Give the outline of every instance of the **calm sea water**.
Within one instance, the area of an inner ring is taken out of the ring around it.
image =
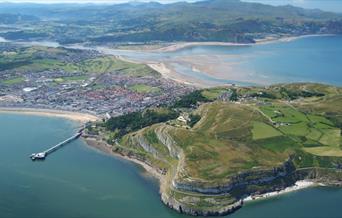
[[[263,79],[267,83],[290,82],[298,82],[302,81],[311,82],[318,82],[342,86],[342,36],[321,36],[319,37],[308,37],[295,40],[288,42],[279,42],[261,45],[247,46],[201,46],[185,49],[177,52],[174,54],[189,55],[199,54],[222,55],[237,55],[233,57],[226,58],[226,62],[239,63],[234,70],[246,74],[250,77],[259,81]]]
[[[77,124],[63,119],[0,113],[0,217],[54,217],[58,218],[81,217],[153,217],[178,218],[187,217],[167,208],[160,202],[157,182],[145,174],[141,168],[127,161],[111,157],[86,146],[82,140],[74,141],[51,155],[43,162],[32,162],[27,156],[33,152],[41,151],[48,147],[73,134]],[[314,188],[288,194],[272,199],[248,204],[242,209],[228,217],[237,218],[260,217],[341,217],[340,208],[342,200],[342,190],[329,188]]]
[[[137,166],[126,161],[116,159],[98,152],[86,146],[82,140],[74,141],[51,155],[43,162],[32,162],[29,158],[29,154],[44,150],[48,147],[72,135],[78,125],[67,120],[33,116],[13,115],[0,114],[0,217],[114,217],[158,217],[162,214],[169,217],[173,217],[179,215],[164,207],[159,201],[158,188],[155,181],[149,177],[142,175],[142,170]]]
[[[137,51],[119,50],[101,47],[97,47],[96,49],[106,54],[119,55],[131,60],[146,63],[163,62],[170,66],[180,75],[186,76],[191,83],[191,78],[213,85],[217,85],[231,83],[235,83],[241,85],[263,85],[286,82],[316,82],[342,86],[342,35],[324,36],[307,37],[285,42],[277,42],[266,44],[243,46],[194,46],[170,52],[159,52]],[[194,62],[201,62],[201,59],[197,60],[198,56],[209,56],[209,62],[205,64],[217,69],[206,72],[206,71],[193,70]],[[28,46],[37,45],[53,47],[63,46],[55,42],[43,41],[35,42],[13,42]],[[95,49],[78,45],[73,47],[65,46],[70,48],[89,49]],[[231,74],[238,74],[244,76],[236,77]],[[189,57],[194,59],[191,61],[184,60]],[[0,42],[7,41],[0,37]]]
[[[144,52],[113,50],[109,49],[104,51],[110,54],[121,55],[133,60],[147,62],[151,61],[166,62],[173,66],[176,71],[181,75],[185,75],[199,80],[217,83],[223,83],[232,82],[243,85],[248,85],[252,83],[261,84],[268,84],[284,82],[318,82],[342,86],[342,36],[320,36],[316,37],[306,37],[291,41],[247,46],[195,46],[186,48],[171,52]],[[221,66],[220,69],[216,69],[216,73],[221,75],[215,76],[212,72],[198,71],[193,70],[191,64],[183,61],[184,57],[192,57],[196,57],[203,56],[210,56],[210,65],[215,68],[215,65],[222,65],[222,62],[227,63],[227,67]],[[237,73],[245,76],[239,81],[233,80],[231,73]]]

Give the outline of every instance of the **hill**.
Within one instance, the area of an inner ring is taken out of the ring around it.
[[[22,39],[29,40],[38,39],[53,40],[62,43],[87,42],[94,44],[137,42],[141,43],[161,41],[211,41],[234,42],[244,42],[251,43],[258,39],[269,36],[296,35],[330,33],[338,34],[342,32],[342,15],[316,10],[310,10],[289,6],[282,6],[278,7],[255,3],[242,2],[238,0],[209,0],[192,3],[181,2],[172,4],[146,3],[135,4],[131,3],[110,5],[92,5],[62,4],[50,5],[28,4],[1,4],[0,15],[8,18],[0,21],[0,23],[8,25],[0,35],[6,38],[18,40]]]
[[[162,117],[166,119],[165,110],[172,114],[167,120],[155,120],[137,129],[126,129],[124,137],[113,137],[112,131],[118,132],[128,122],[118,123],[119,118],[113,118],[107,121],[107,130],[100,124],[96,124],[101,138],[105,138],[111,144],[114,152],[142,161],[159,171],[163,176],[161,184],[161,194],[163,202],[172,208],[181,212],[194,215],[220,215],[230,213],[243,205],[242,199],[250,195],[257,195],[267,192],[280,190],[292,185],[298,180],[307,179],[328,184],[342,184],[342,166],[341,107],[335,106],[342,103],[342,88],[315,84],[284,84],[264,88],[258,87],[221,87],[197,91],[180,99],[177,103],[167,109],[155,109],[154,117],[162,111]],[[143,118],[150,121],[150,112]],[[175,111],[179,114],[177,119],[173,119]]]
[[[118,74],[138,77],[139,76],[149,76],[160,77],[159,73],[142,64],[136,64],[120,60],[112,56],[103,55],[96,51],[84,51],[75,49],[55,48],[51,48],[40,46],[34,46],[30,47],[11,45],[13,44],[2,43],[4,44],[0,44],[0,72],[7,73],[5,72],[20,74],[31,73],[35,73],[47,71],[64,71],[68,73],[79,73],[84,75],[95,74],[93,73],[100,74],[114,72]]]

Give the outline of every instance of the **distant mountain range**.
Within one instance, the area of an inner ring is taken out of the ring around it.
[[[329,33],[338,34],[342,33],[342,14],[304,9],[291,6],[273,6],[256,3],[242,2],[238,0],[209,0],[193,3],[184,2],[169,4],[162,4],[153,2],[147,3],[130,3],[110,5],[75,4],[53,4],[49,5],[35,4],[18,4],[4,3],[0,4],[0,12],[1,20],[0,35],[9,39],[22,40],[43,39],[54,40],[64,43],[82,42],[99,43],[136,42],[175,41],[212,41],[235,42],[253,42],[257,39],[272,35],[296,35]]]

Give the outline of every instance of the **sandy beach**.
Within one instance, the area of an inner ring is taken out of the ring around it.
[[[0,113],[13,113],[30,115],[41,116],[45,116],[63,118],[78,122],[80,122],[84,123],[90,121],[95,121],[100,119],[100,118],[94,115],[83,113],[65,111],[57,110],[44,109],[26,108],[12,108],[0,107]]]
[[[150,51],[161,52],[167,52],[176,51],[187,47],[198,46],[250,46],[266,44],[272,43],[283,42],[288,42],[303,38],[314,37],[327,36],[331,36],[334,34],[313,34],[309,35],[295,36],[273,37],[267,37],[263,39],[255,40],[257,42],[253,43],[243,43],[223,42],[214,42],[216,41],[208,42],[179,42],[156,49],[150,49]]]
[[[166,46],[167,47],[162,47],[158,49],[153,50],[151,51],[162,52],[167,52],[179,50],[187,47],[198,46],[243,46],[254,45],[251,43],[241,43],[223,42],[179,42],[174,44]]]
[[[265,199],[278,196],[284,194],[300,190],[307,188],[316,186],[320,186],[321,184],[308,180],[300,180],[302,181],[297,181],[294,186],[288,187],[283,190],[279,191],[271,192],[259,195],[253,196],[249,196],[242,200],[245,202],[246,202]]]
[[[182,83],[188,85],[197,86],[201,85],[193,81],[188,81],[181,76],[175,71],[164,63],[151,63],[147,64],[149,67],[158,72],[165,78],[173,80],[177,82]]]
[[[237,82],[264,85],[268,85],[270,79],[265,75],[259,75],[252,71],[250,72],[246,72],[242,69],[238,68],[241,62],[247,62],[251,55],[225,55],[221,54],[217,55],[203,54],[201,55],[193,55],[176,57],[163,60],[148,60],[132,61],[129,56],[123,57],[119,55],[115,55],[118,59],[129,62],[146,64],[153,69],[160,73],[164,77],[185,84],[203,88],[216,86],[220,84],[217,80],[239,81]],[[242,43],[220,42],[186,42],[164,43],[157,44],[159,48],[153,49],[153,47],[145,46],[139,49],[133,46],[132,49],[126,49],[126,51],[137,52],[141,53],[146,52],[147,57],[149,53],[164,53],[176,51],[187,47],[200,46],[256,46],[266,44],[288,42],[303,38],[323,36],[327,36],[329,35],[320,35],[287,36],[279,37],[268,37],[256,41],[256,43]],[[186,73],[182,73],[173,66],[175,64],[183,67],[190,66],[198,76],[190,75],[186,75]],[[121,51],[116,49],[101,48],[100,51],[109,54],[115,54],[115,51]],[[214,79],[209,81],[206,76],[212,77]],[[203,78],[201,78],[201,74],[203,74]]]
[[[171,66],[171,63],[167,62],[162,62],[158,63],[148,63],[147,65],[151,68],[160,73],[163,77],[163,78],[170,79],[179,83],[185,84],[186,85],[195,87],[199,88],[203,88],[214,87],[223,84],[221,84],[206,80],[203,80],[193,77],[179,73]],[[203,72],[198,72],[201,73]]]

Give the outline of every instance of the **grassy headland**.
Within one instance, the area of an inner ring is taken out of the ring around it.
[[[162,200],[170,207],[182,212],[194,215],[213,215],[226,214],[242,206],[242,199],[250,195],[257,195],[267,192],[280,190],[292,185],[298,180],[307,179],[333,184],[342,184],[342,166],[341,107],[335,106],[341,104],[342,88],[316,84],[283,84],[264,88],[256,87],[221,87],[197,91],[181,98],[175,104],[145,111],[135,121],[142,121],[143,125],[133,127],[123,118],[112,118],[104,123],[98,123],[89,130],[89,137],[93,137],[111,144],[113,151],[133,159],[139,160],[153,167],[163,175],[161,186]],[[125,133],[118,136],[118,132]],[[126,117],[132,117],[129,113]]]

